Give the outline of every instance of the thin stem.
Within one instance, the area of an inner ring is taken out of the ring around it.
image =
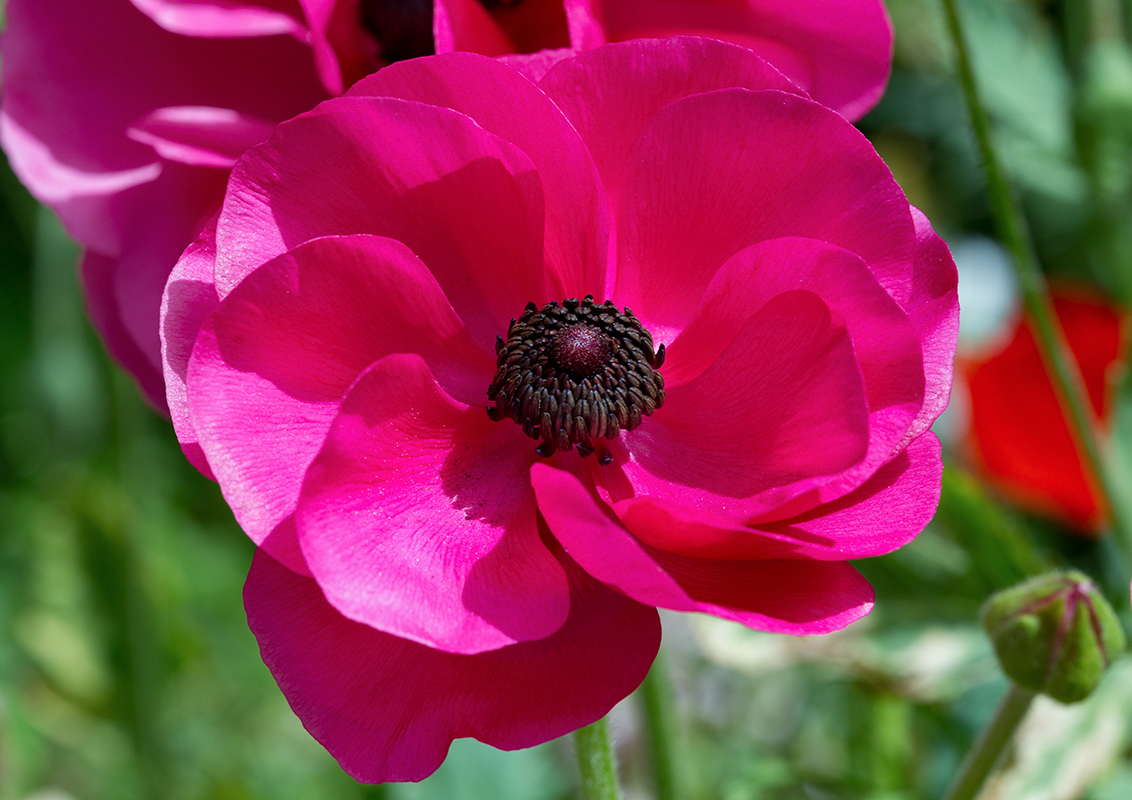
[[[1045,279],[1040,269],[1028,227],[1019,205],[1001,168],[992,140],[987,118],[979,97],[955,0],[943,0],[949,28],[956,52],[959,76],[986,173],[988,198],[1000,237],[1011,254],[1027,311],[1034,326],[1038,346],[1051,377],[1090,480],[1099,491],[1128,558],[1132,553],[1132,525],[1115,467],[1105,456],[1104,438],[1100,431],[1077,364],[1066,343],[1064,335],[1053,309]]]
[[[649,753],[657,800],[676,800],[680,795],[677,769],[678,764],[674,754],[677,725],[676,724],[673,698],[665,654],[662,649],[655,660],[640,689],[640,696],[643,706]]]
[[[607,720],[604,718],[573,733],[581,781],[581,800],[621,800],[617,780],[615,759],[609,735]]]
[[[1011,683],[1011,687],[997,708],[994,715],[966,756],[952,785],[944,796],[944,800],[972,800],[978,795],[984,783],[1027,713],[1036,694]]]

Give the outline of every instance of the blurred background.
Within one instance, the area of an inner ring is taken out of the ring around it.
[[[301,729],[263,664],[244,618],[240,591],[253,551],[213,485],[183,459],[169,424],[146,406],[127,377],[110,364],[86,321],[75,275],[76,250],[52,214],[33,202],[5,165],[0,170],[0,800],[286,800],[290,798],[393,798],[400,800],[552,800],[574,796],[575,777],[569,740],[511,754],[459,740],[439,773],[418,785],[360,787]],[[961,379],[951,408],[937,426],[948,457],[939,514],[915,543],[889,556],[857,564],[878,589],[875,613],[842,633],[807,640],[754,633],[714,618],[665,615],[665,655],[674,684],[687,797],[729,800],[912,800],[937,798],[1006,687],[976,617],[986,595],[1049,566],[1075,566],[1093,576],[1129,623],[1128,581],[1110,538],[1080,520],[1043,516],[1011,503],[986,479],[968,433],[973,400]],[[1130,0],[970,0],[964,4],[976,69],[1007,165],[1021,192],[1044,265],[1057,282],[1120,309],[1132,302],[1132,51],[1129,47]],[[894,73],[885,100],[860,123],[911,198],[950,242],[961,270],[962,365],[979,363],[1005,347],[1017,319],[1018,299],[1008,260],[994,239],[979,166],[936,0],[887,0],[897,31]],[[984,796],[998,800],[1126,800],[1132,796],[1132,660],[1118,663],[1091,699],[1070,708],[1040,698],[1020,734],[1014,756]],[[638,698],[629,697],[611,717],[628,799],[652,797]],[[1119,362],[1106,373],[1113,387],[1124,378]],[[1132,430],[1112,411],[1111,430]],[[1022,385],[1012,402],[1028,400]]]

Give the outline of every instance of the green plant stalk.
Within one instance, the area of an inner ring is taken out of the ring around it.
[[[993,143],[986,114],[979,97],[955,0],[942,0],[956,54],[959,77],[986,172],[988,198],[999,235],[1011,254],[1026,309],[1035,329],[1037,343],[1091,481],[1103,497],[1113,527],[1121,542],[1126,562],[1132,559],[1132,513],[1123,492],[1113,456],[1095,417],[1077,364],[1068,346],[1052,305],[1045,279],[1041,272],[1025,218],[1000,165]]]
[[[574,740],[581,782],[581,800],[620,800],[620,793],[617,780],[615,759],[609,735],[607,719],[603,718],[574,732]]]
[[[672,692],[664,650],[657,657],[640,688],[640,697],[643,707],[651,767],[656,791],[656,800],[676,800],[680,797],[678,767],[674,752],[674,746],[677,730]]]
[[[993,717],[967,754],[943,800],[974,800],[1020,724],[1025,717],[1036,694],[1032,691],[1012,685],[997,708]]]

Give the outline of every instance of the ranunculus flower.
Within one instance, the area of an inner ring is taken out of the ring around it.
[[[927,428],[947,403],[957,329],[956,272],[947,249],[905,197],[869,143],[842,117],[812,101],[748,50],[707,39],[677,38],[610,45],[560,62],[536,85],[498,61],[464,53],[400,62],[358,83],[350,93],[285,123],[236,165],[219,215],[179,262],[167,285],[163,326],[170,405],[186,453],[215,476],[245,531],[261,545],[245,587],[246,610],[266,661],[302,722],[353,775],[365,781],[420,779],[438,766],[452,737],[471,736],[507,749],[545,741],[600,717],[643,678],[659,641],[655,606],[720,615],[760,630],[800,634],[834,631],[870,611],[874,592],[846,560],[885,553],[914,538],[935,511],[941,467],[939,445]]]
[[[971,404],[969,439],[973,458],[984,477],[1021,507],[1060,519],[1083,532],[1094,533],[1103,511],[1098,498],[1087,482],[1083,466],[1028,323],[1019,318],[1009,341],[1001,351],[964,364]],[[1078,362],[1093,409],[1102,422],[1107,418],[1109,407],[1107,371],[1118,362],[1123,314],[1097,296],[1060,289],[1054,292],[1053,303],[1069,346]]]
[[[588,49],[608,40],[694,31],[737,42],[764,56],[820,101],[854,118],[866,112],[883,92],[891,57],[891,32],[882,0],[750,0],[746,2],[667,0],[435,0],[376,0],[8,0],[2,48],[4,69],[0,138],[15,171],[36,197],[58,212],[71,235],[86,249],[81,269],[92,319],[111,352],[137,379],[153,404],[164,407],[157,324],[160,293],[174,262],[220,205],[229,169],[247,148],[266,139],[275,124],[308,109],[389,62],[437,51],[469,50],[493,56],[511,53],[508,61],[536,76],[573,49]]]

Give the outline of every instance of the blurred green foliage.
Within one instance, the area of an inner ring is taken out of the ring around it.
[[[167,422],[145,407],[128,379],[108,361],[84,317],[74,269],[77,252],[52,215],[35,205],[6,168],[0,169],[0,800],[397,798],[403,800],[558,800],[574,793],[569,742],[509,754],[459,740],[439,773],[419,785],[364,787],[354,783],[300,727],[261,661],[244,619],[240,591],[252,552],[215,487],[184,462]],[[911,546],[858,565],[878,591],[874,615],[842,634],[805,640],[757,634],[717,620],[666,616],[666,641],[683,729],[678,749],[689,797],[717,800],[925,800],[938,797],[1006,686],[977,622],[977,610],[988,594],[1051,566],[1076,567],[1096,578],[1129,624],[1128,586],[1111,542],[1080,537],[1005,506],[950,453],[937,520]],[[1022,194],[1044,264],[1054,276],[1094,284],[1122,303],[1132,303],[1132,0],[969,0],[965,5],[977,70],[1008,167]],[[895,67],[887,96],[861,124],[911,198],[951,240],[992,231],[982,178],[935,0],[888,0],[897,33]],[[1124,662],[1089,701],[1069,710],[1036,705],[1039,725],[1021,736],[1018,752],[988,798],[1114,800],[1131,797],[1132,666]],[[649,797],[651,790],[639,704],[626,702],[611,717],[630,798]],[[1116,422],[1118,452],[1132,447],[1132,388],[1128,376],[1116,376],[1122,392]]]

